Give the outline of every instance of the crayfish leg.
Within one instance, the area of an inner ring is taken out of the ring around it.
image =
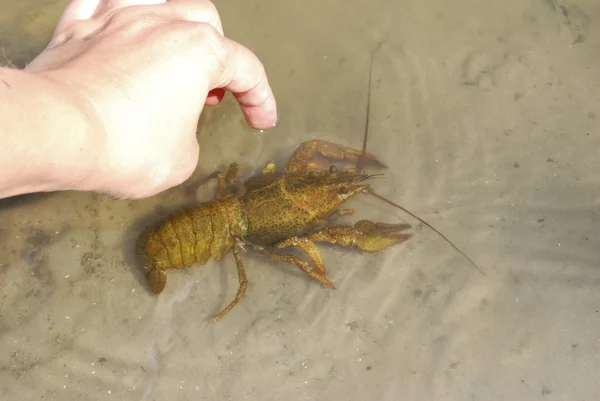
[[[396,232],[405,230],[412,227],[408,224],[398,224],[376,223],[369,220],[362,220],[356,223],[354,227],[350,226],[334,226],[326,227],[310,235],[308,239],[317,242],[323,242],[338,245],[349,248],[354,247],[367,252],[377,252],[389,247],[406,241],[411,238],[414,234],[395,234]]]
[[[285,167],[285,172],[295,172],[315,169],[319,169],[319,166],[325,164],[314,160],[318,155],[325,158],[353,163],[357,163],[360,159],[362,167],[369,165],[380,168],[388,168],[384,164],[379,161],[372,155],[368,153],[363,154],[362,150],[349,147],[322,140],[309,140],[300,144],[291,157]]]
[[[338,217],[342,216],[349,215],[356,213],[357,211],[356,209],[352,209],[346,208],[344,209],[339,209],[331,216],[334,217]]]
[[[239,167],[238,163],[231,163],[226,173],[224,183],[225,181],[225,193],[227,193],[229,188],[230,193],[237,193],[239,189],[238,177],[239,171]]]
[[[271,174],[276,172],[276,165],[274,161],[270,159],[262,170],[262,174]]]
[[[281,261],[296,265],[298,267],[309,276],[320,283],[324,286],[328,288],[335,289],[335,285],[328,279],[325,276],[311,268],[311,266],[307,263],[298,257],[294,255],[288,254],[281,254],[268,251],[261,247],[253,246],[254,249],[264,256],[272,260]]]
[[[239,285],[238,290],[234,299],[231,303],[224,308],[221,312],[214,316],[214,320],[218,321],[224,317],[230,310],[234,308],[245,295],[246,290],[248,281],[243,263],[240,253],[241,246],[236,243],[233,248],[232,252],[236,261],[237,268],[239,281]]]
[[[321,256],[319,248],[311,241],[305,237],[292,237],[275,244],[275,248],[282,249],[290,247],[296,247],[300,249],[306,253],[313,263],[317,271],[324,277],[326,277],[326,272],[324,262]]]
[[[225,175],[220,171],[215,171],[205,177],[190,183],[187,185],[186,194],[188,198],[195,198],[196,194],[200,187],[206,184],[213,179],[218,179],[218,189],[220,197],[223,198],[231,192],[234,193],[238,191],[238,177],[239,165],[236,163],[232,163],[229,167]]]

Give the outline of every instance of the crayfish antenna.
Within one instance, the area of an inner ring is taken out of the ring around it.
[[[367,96],[366,116],[365,125],[365,129],[363,143],[362,152],[358,159],[356,166],[356,170],[360,171],[364,169],[365,165],[372,164],[374,163],[368,159],[366,150],[368,133],[369,129],[370,115],[371,91],[372,83],[372,72],[373,62],[376,54],[385,42],[385,40],[378,44],[376,48],[372,52],[370,63]],[[379,167],[388,167],[378,162],[375,164]]]
[[[374,192],[372,189],[369,188],[365,190],[375,197],[397,208],[398,208],[419,221],[431,229],[439,235],[449,244],[457,251],[469,261],[482,275],[486,275],[476,263],[461,250],[451,241],[443,234],[431,225],[416,215],[405,208]]]
[[[372,85],[372,68],[375,55],[386,41],[387,40],[382,40],[377,46],[372,53],[370,63],[368,86],[368,96],[366,110],[365,130],[364,135],[362,151],[358,159],[356,166],[357,171],[363,170],[366,165],[373,163],[367,155],[366,149],[370,118],[371,89]],[[375,197],[403,211],[419,221],[431,229],[439,235],[449,244],[464,257],[483,275],[485,274],[474,261],[470,258],[442,233],[421,218],[416,215],[405,208],[397,204],[374,192],[371,188],[366,189],[366,191]],[[380,167],[387,167],[378,162],[377,165]]]

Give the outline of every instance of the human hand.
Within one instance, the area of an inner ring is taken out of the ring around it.
[[[182,183],[192,174],[197,165],[199,148],[196,136],[197,125],[203,106],[218,104],[227,89],[236,98],[249,125],[260,130],[274,126],[277,120],[276,103],[262,64],[253,53],[241,45],[224,37],[219,15],[211,2],[204,0],[73,0],[65,11],[47,48],[27,66],[27,70],[46,77],[68,94],[65,98],[74,99],[89,117],[94,138],[90,143],[95,149],[86,169],[91,173],[74,188],[92,190],[123,198],[145,198]]]

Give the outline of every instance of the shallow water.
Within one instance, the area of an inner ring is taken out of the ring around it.
[[[293,267],[266,261],[248,251],[244,256],[249,282],[246,298],[221,322],[214,324],[209,318],[231,300],[238,286],[233,257],[169,275],[166,291],[158,297],[150,294],[133,254],[133,243],[148,217],[185,203],[180,187],[144,201],[116,201],[92,194],[60,193],[27,196],[0,201],[0,399],[181,400],[464,400],[594,400],[600,397],[598,269],[600,181],[598,117],[600,113],[599,37],[600,3],[590,0],[423,1],[407,0],[266,2],[217,2],[227,34],[256,51],[265,64],[278,99],[281,121],[277,128],[261,135],[247,128],[232,99],[205,111],[198,129],[202,151],[197,178],[238,160],[246,177],[272,158],[282,163],[301,140],[320,138],[360,147],[364,130],[370,53],[380,41],[387,40],[374,60],[369,149],[390,167],[375,190],[423,217],[456,243],[487,272],[484,277],[435,233],[398,211],[367,197],[352,202],[360,217],[415,224],[415,236],[408,242],[373,256],[325,246],[322,253],[337,291],[326,290]],[[22,66],[43,48],[66,1],[2,3],[0,17],[0,45],[6,60]],[[212,197],[213,186],[199,191],[203,200]]]

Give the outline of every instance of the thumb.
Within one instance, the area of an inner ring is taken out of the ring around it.
[[[54,35],[61,33],[78,21],[85,20],[91,18],[96,10],[101,0],[72,0],[65,9],[58,22]]]

